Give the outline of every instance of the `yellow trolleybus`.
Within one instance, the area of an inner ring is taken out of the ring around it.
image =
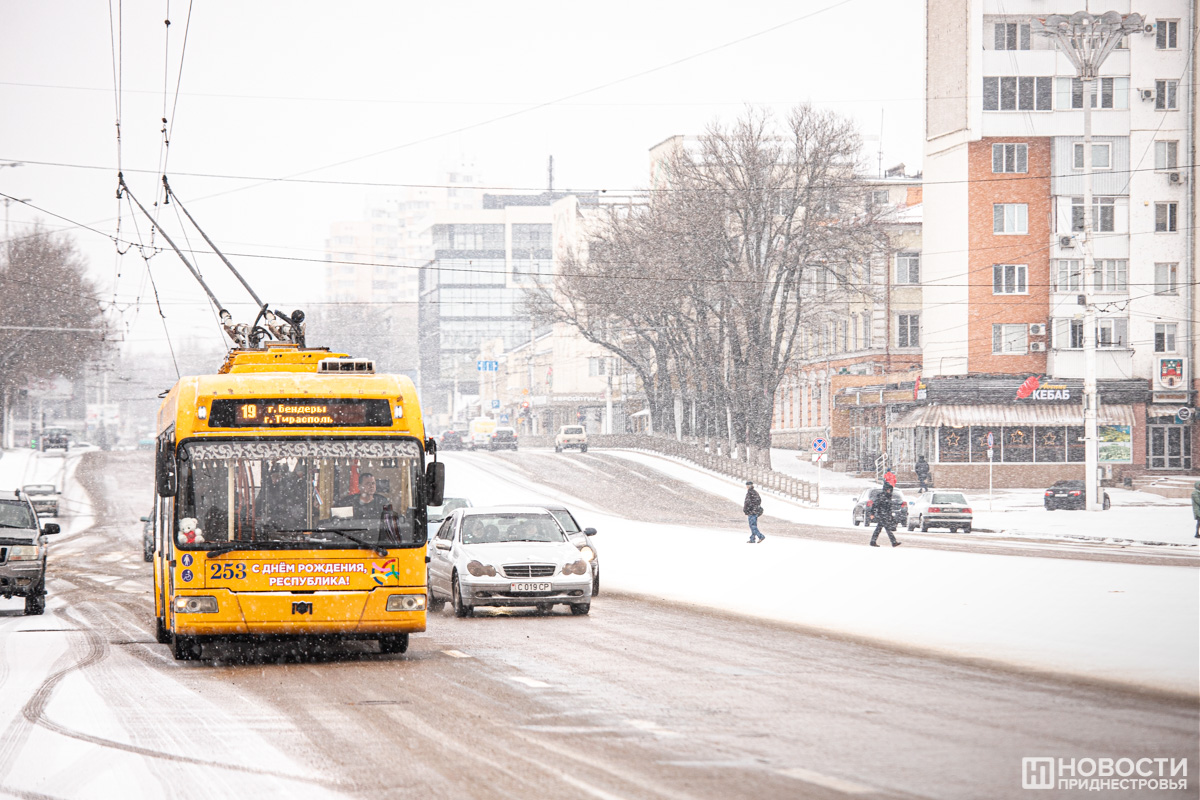
[[[159,413],[156,449],[156,535],[154,561],[156,636],[170,646],[176,659],[199,659],[205,641],[270,636],[319,636],[378,640],[381,652],[405,652],[410,633],[426,630],[426,506],[440,504],[445,475],[432,442],[426,440],[415,388],[407,377],[374,374],[372,362],[291,344],[272,344],[262,350],[232,350],[218,374],[181,378],[166,396]]]

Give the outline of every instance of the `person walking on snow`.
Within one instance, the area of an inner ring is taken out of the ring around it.
[[[893,471],[889,468],[884,474],[883,479],[885,486],[889,486],[893,487],[896,485],[897,477]]]
[[[1195,538],[1200,538],[1200,482],[1196,482],[1191,496],[1193,515],[1196,521],[1196,527]]]
[[[881,530],[885,529],[893,547],[899,546],[901,543],[894,536],[895,523],[893,517],[893,508],[894,498],[892,484],[885,483],[883,488],[878,497],[874,501],[874,511],[877,524],[870,541],[870,546],[878,547],[877,540]]]
[[[919,481],[919,491],[922,493],[926,491],[928,487],[931,471],[924,455],[920,455],[914,469]]]
[[[747,517],[751,533],[748,543],[761,542],[765,537],[759,530],[757,526],[757,519],[763,512],[760,496],[754,488],[752,481],[746,481],[747,491],[743,506],[743,512]]]

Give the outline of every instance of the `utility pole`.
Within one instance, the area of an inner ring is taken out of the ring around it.
[[[1083,206],[1084,302],[1084,326],[1083,335],[1085,374],[1083,409],[1085,452],[1085,506],[1088,511],[1101,511],[1098,469],[1098,395],[1096,353],[1097,344],[1096,309],[1094,300],[1095,270],[1093,203],[1092,108],[1100,66],[1124,36],[1141,31],[1143,22],[1141,15],[1134,13],[1125,15],[1112,11],[1097,16],[1081,10],[1069,16],[1050,15],[1043,19],[1033,18],[1030,25],[1032,33],[1054,39],[1076,69],[1083,88],[1083,166],[1084,188]]]

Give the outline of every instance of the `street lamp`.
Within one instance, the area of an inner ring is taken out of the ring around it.
[[[1095,96],[1095,85],[1100,67],[1124,36],[1141,31],[1143,23],[1141,15],[1134,13],[1124,15],[1112,10],[1098,16],[1082,10],[1069,16],[1057,15],[1031,19],[1031,33],[1054,39],[1075,68],[1083,87],[1083,170],[1084,182],[1083,215],[1084,295],[1085,300],[1083,337],[1085,365],[1084,402],[1085,454],[1085,498],[1087,511],[1100,511],[1098,477],[1098,410],[1096,348],[1096,319],[1094,299],[1093,194],[1092,127],[1092,107]]]

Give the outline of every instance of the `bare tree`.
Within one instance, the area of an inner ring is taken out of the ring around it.
[[[751,109],[730,124],[713,123],[694,149],[679,147],[662,164],[665,186],[648,209],[631,215],[611,215],[598,225],[586,258],[570,258],[555,283],[531,292],[530,308],[544,319],[566,322],[626,360],[641,375],[656,421],[672,419],[670,404],[677,398],[698,404],[697,433],[722,431],[754,460],[768,461],[774,394],[798,351],[801,333],[820,316],[819,305],[829,291],[860,291],[854,265],[867,263],[881,245],[880,227],[865,197],[856,169],[861,143],[852,123],[838,115],[801,104],[781,124],[767,112]]]
[[[105,348],[105,322],[96,287],[86,276],[86,263],[69,237],[44,231],[39,222],[28,235],[11,239],[0,255],[0,326],[0,426],[7,418],[7,411],[14,392],[27,386],[30,379],[61,377],[77,378],[84,366],[99,359]]]

